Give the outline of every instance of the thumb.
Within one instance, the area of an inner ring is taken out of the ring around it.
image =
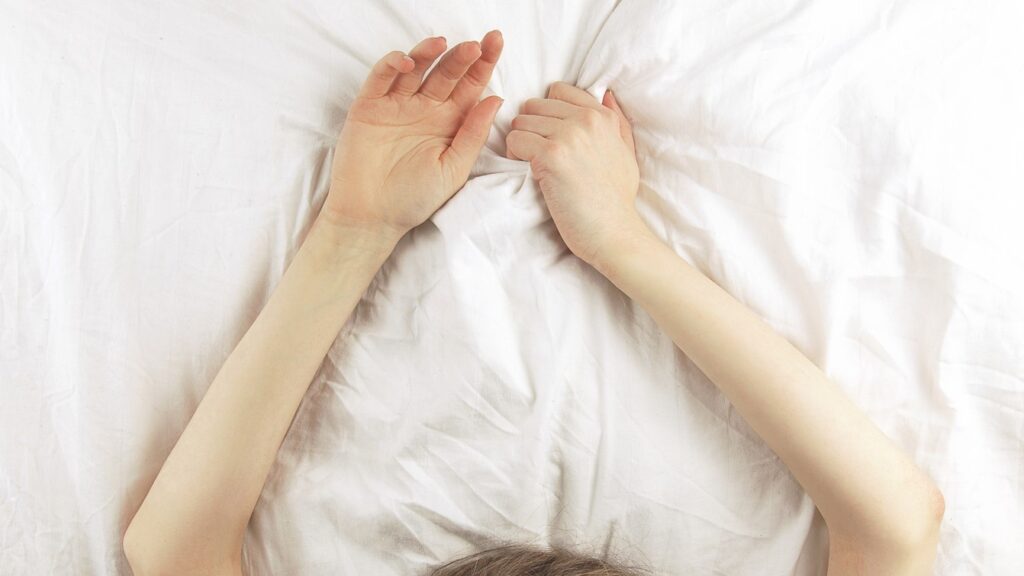
[[[635,151],[635,143],[633,138],[631,126],[613,93],[611,90],[607,90],[602,101],[603,105],[613,110],[618,115],[620,130],[620,134],[631,150]]]
[[[504,100],[497,96],[491,96],[479,102],[470,110],[456,134],[450,146],[441,156],[442,163],[449,166],[458,179],[460,187],[468,177],[470,171],[487,139],[494,119]]]

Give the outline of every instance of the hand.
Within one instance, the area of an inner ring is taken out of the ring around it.
[[[600,268],[600,260],[646,229],[634,207],[639,178],[633,139],[629,123],[611,92],[606,92],[602,105],[582,89],[563,83],[556,83],[550,88],[546,99],[530,99],[525,103],[522,114],[513,119],[506,141],[509,158],[529,161],[557,229],[571,251],[585,261]]]
[[[412,49],[407,56],[398,51],[389,53],[374,66],[350,109],[339,138],[331,173],[331,187],[321,213],[328,222],[392,232],[396,241],[409,230],[425,221],[463,185],[485,141],[502,100],[495,96],[479,101],[502,50],[503,40],[499,31],[492,31],[485,35],[482,42],[465,42],[448,51],[425,80],[423,74],[446,49],[444,37],[427,38]]]

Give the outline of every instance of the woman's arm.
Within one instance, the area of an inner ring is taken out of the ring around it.
[[[788,466],[824,516],[830,535],[830,574],[930,574],[943,509],[942,496],[931,481],[816,366],[745,307],[648,233],[640,235],[628,247],[601,255],[596,265],[613,283],[644,307],[687,356],[722,390],[743,417]]]
[[[556,83],[546,99],[530,100],[507,138],[510,154],[530,161],[555,222],[568,246],[647,310],[674,342],[725,394],[752,427],[781,458],[821,511],[830,533],[829,574],[928,574],[933,561],[944,504],[935,485],[810,361],[739,302],[672,252],[649,231],[632,208],[638,181],[631,133],[627,120],[612,95],[606,95],[603,106],[578,88]]]
[[[125,552],[136,574],[240,573],[241,549],[245,529],[275,456],[306,389],[339,331],[398,238],[389,235],[316,223],[261,313],[224,364],[165,463],[124,537]]]
[[[407,56],[394,51],[376,64],[351,108],[336,149],[330,192],[318,219],[264,309],[222,367],[166,461],[124,536],[124,550],[136,575],[241,574],[241,548],[247,524],[280,445],[303,396],[326,353],[375,274],[404,233],[426,219],[463,185],[488,133],[501,99],[494,97],[478,102],[503,47],[500,35],[492,31],[480,42],[463,43],[451,50],[425,80],[422,74],[447,48],[444,38],[430,38],[420,43]]]

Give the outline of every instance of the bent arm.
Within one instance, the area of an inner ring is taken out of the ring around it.
[[[594,265],[616,285],[645,308],[680,348],[727,396],[743,417],[787,465],[821,512],[831,534],[829,574],[929,574],[934,557],[943,507],[942,495],[929,478],[906,457],[831,380],[787,341],[774,332],[751,311],[671,251],[645,228],[632,240]]]
[[[124,536],[124,550],[136,575],[165,574],[240,574],[242,542],[247,524],[276,455],[301,400],[333,341],[398,238],[325,224],[318,220],[261,313],[222,367],[164,465]]]

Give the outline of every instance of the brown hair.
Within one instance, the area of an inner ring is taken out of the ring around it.
[[[506,546],[487,550],[455,560],[435,569],[430,576],[641,576],[642,572],[618,565],[612,562],[576,553],[562,548],[544,549],[522,546]]]

